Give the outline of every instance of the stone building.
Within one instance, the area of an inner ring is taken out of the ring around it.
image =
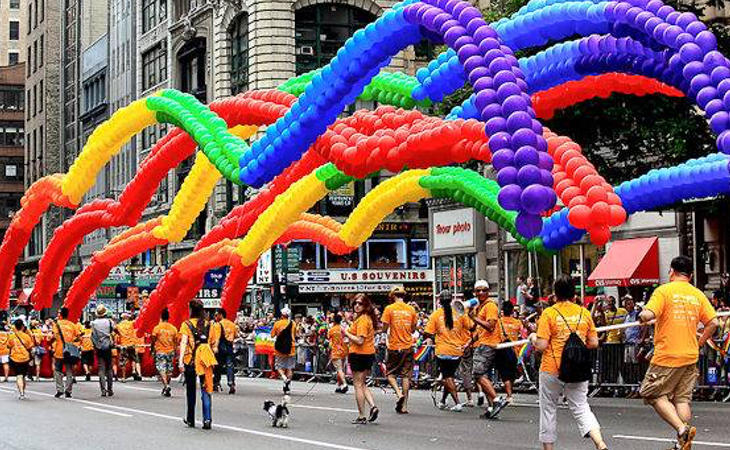
[[[20,63],[10,66],[0,66],[0,240],[7,229],[14,214],[20,207],[20,199],[24,191],[23,179],[24,175],[24,146],[25,134],[24,129],[25,107],[25,70],[24,63]]]
[[[43,8],[43,0],[40,1],[40,6],[38,0],[9,0],[0,5],[0,66],[13,65],[25,60],[26,54],[25,49],[27,32],[33,25],[32,19],[36,18],[31,14],[34,9]]]

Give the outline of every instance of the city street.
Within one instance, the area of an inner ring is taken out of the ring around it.
[[[30,383],[27,401],[18,401],[12,382],[0,385],[0,408],[6,420],[0,421],[0,449],[111,449],[150,448],[159,449],[242,448],[286,449],[290,448],[373,449],[534,449],[539,447],[537,436],[538,409],[535,395],[518,395],[514,406],[506,408],[497,421],[480,421],[478,408],[453,413],[434,409],[429,392],[416,391],[409,406],[410,414],[402,417],[392,411],[393,397],[378,388],[373,391],[381,409],[381,417],[377,424],[357,427],[349,423],[355,415],[353,389],[346,395],[333,394],[333,385],[293,383],[290,429],[272,429],[261,404],[268,399],[280,399],[280,383],[268,380],[243,379],[239,380],[238,395],[215,394],[213,400],[213,431],[186,428],[181,420],[184,409],[182,385],[174,382],[173,398],[161,398],[157,382],[116,383],[114,398],[100,398],[96,382],[80,382],[75,386],[73,399],[53,399],[54,388],[52,382]],[[661,449],[669,447],[669,431],[656,417],[650,409],[637,400],[611,399],[592,399],[592,404],[601,424],[609,447],[617,449]],[[730,439],[727,432],[727,404],[697,403],[695,407],[698,435],[695,448],[730,448]],[[559,449],[593,448],[590,443],[580,438],[568,411],[562,408],[559,418]]]

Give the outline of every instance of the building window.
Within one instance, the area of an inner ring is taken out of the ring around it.
[[[19,21],[10,21],[9,24],[9,40],[14,41],[19,40]]]
[[[36,13],[34,17],[33,24],[34,30],[38,25],[38,0],[34,0],[35,5],[35,9]],[[29,18],[30,16],[30,8],[29,10]]]
[[[24,108],[24,100],[23,89],[21,86],[7,85],[0,85],[0,110],[9,111],[22,111]]]
[[[27,89],[26,92],[26,102],[25,104],[30,106],[31,103],[31,93],[30,89]],[[30,120],[29,119],[31,118],[30,112],[31,113],[30,107],[26,110],[26,119]]]
[[[318,268],[318,263],[319,247],[317,243],[309,241],[297,241],[290,243],[287,247],[287,251],[290,252],[294,251],[299,253],[299,270],[314,270]]]
[[[9,3],[10,9],[19,9],[20,7],[20,1],[22,0],[10,0]]]
[[[33,109],[32,113],[34,117],[37,113],[37,97],[38,99],[37,91],[37,87],[35,84],[33,87],[33,105],[32,103]]]
[[[248,89],[248,58],[249,54],[248,41],[248,14],[244,13],[238,16],[234,21],[229,31],[231,38],[231,77],[232,95],[235,95]]]
[[[410,242],[410,250],[409,254],[410,262],[410,268],[425,269],[430,268],[430,256],[428,240],[424,239],[412,239]]]
[[[325,263],[327,269],[360,269],[360,248],[346,255],[338,255],[331,253],[328,249],[325,253]]]
[[[34,74],[37,70],[38,66],[38,42],[36,39],[33,44],[33,72]]]
[[[0,121],[0,146],[7,147],[23,147],[23,139],[24,133],[23,122],[10,121],[6,122]]]
[[[160,43],[153,48],[142,54],[142,80],[143,90],[147,90],[166,80],[167,78],[167,55],[166,50]]]
[[[29,4],[28,15],[28,35],[32,29],[32,17],[33,9],[32,4]]]
[[[38,58],[39,62],[38,68],[42,68],[44,63],[44,35],[40,35],[40,42],[38,50],[39,54]]]
[[[373,269],[399,269],[406,268],[406,244],[404,239],[373,239],[366,242],[366,247],[368,268]]]
[[[41,80],[40,81],[38,92],[40,96],[39,101],[39,113],[43,111],[44,103],[44,82],[45,81]]]
[[[8,64],[10,65],[14,65],[18,64],[19,60],[19,53],[16,51],[9,51],[8,54]]]
[[[30,62],[32,57],[31,48],[30,44],[27,48],[26,69],[27,67],[27,77],[30,77],[31,73],[31,66]]]
[[[296,71],[297,75],[319,68],[330,61],[348,38],[352,36],[356,30],[362,28],[376,19],[374,15],[364,10],[347,5],[333,4],[320,4],[298,9],[295,14],[295,21]]]
[[[39,12],[40,16],[40,23],[43,23],[45,14],[44,13],[44,8],[45,0],[40,0],[40,5],[38,9],[37,7],[37,15]]]
[[[167,17],[167,0],[142,0],[142,32],[145,33],[159,24],[164,22]]]
[[[177,59],[180,67],[180,90],[193,95],[201,102],[206,103],[207,97],[206,70],[206,40],[203,38],[198,38],[191,41],[181,48],[177,55]]]

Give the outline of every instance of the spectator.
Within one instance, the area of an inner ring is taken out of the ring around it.
[[[34,341],[32,364],[35,370],[35,378],[40,381],[40,373],[43,356],[47,353],[46,346],[45,348],[46,335],[40,322],[36,319],[32,319],[30,323],[30,331]],[[29,376],[29,380],[33,378]]]
[[[524,313],[526,306],[526,299],[529,295],[528,291],[528,287],[524,280],[520,275],[516,279],[516,288],[515,292],[516,302],[520,314]]]
[[[99,383],[102,397],[114,395],[113,388],[113,359],[112,355],[114,339],[114,335],[117,334],[113,321],[107,317],[108,311],[104,305],[99,305],[95,312],[96,318],[91,324],[91,340],[96,353],[98,364]]]
[[[624,351],[622,371],[623,382],[632,385],[638,383],[641,371],[640,366],[639,353],[641,344],[645,341],[648,329],[645,327],[630,327],[625,329],[623,334],[624,346]],[[623,304],[626,311],[625,323],[638,322],[640,310],[636,308],[634,299],[628,295],[623,298]],[[638,388],[633,388],[632,392],[628,395],[628,398],[634,398],[638,397]]]

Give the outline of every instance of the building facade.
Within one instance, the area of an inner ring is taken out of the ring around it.
[[[10,66],[0,66],[0,240],[5,233],[15,212],[20,208],[20,200],[24,191],[24,146],[25,134],[24,130],[25,110],[25,71],[24,62]]]
[[[9,0],[0,5],[0,66],[13,65],[25,61],[26,54],[25,48],[28,31],[33,25],[32,19],[36,18],[32,14],[32,9],[43,8],[43,4],[44,0],[35,0]]]

